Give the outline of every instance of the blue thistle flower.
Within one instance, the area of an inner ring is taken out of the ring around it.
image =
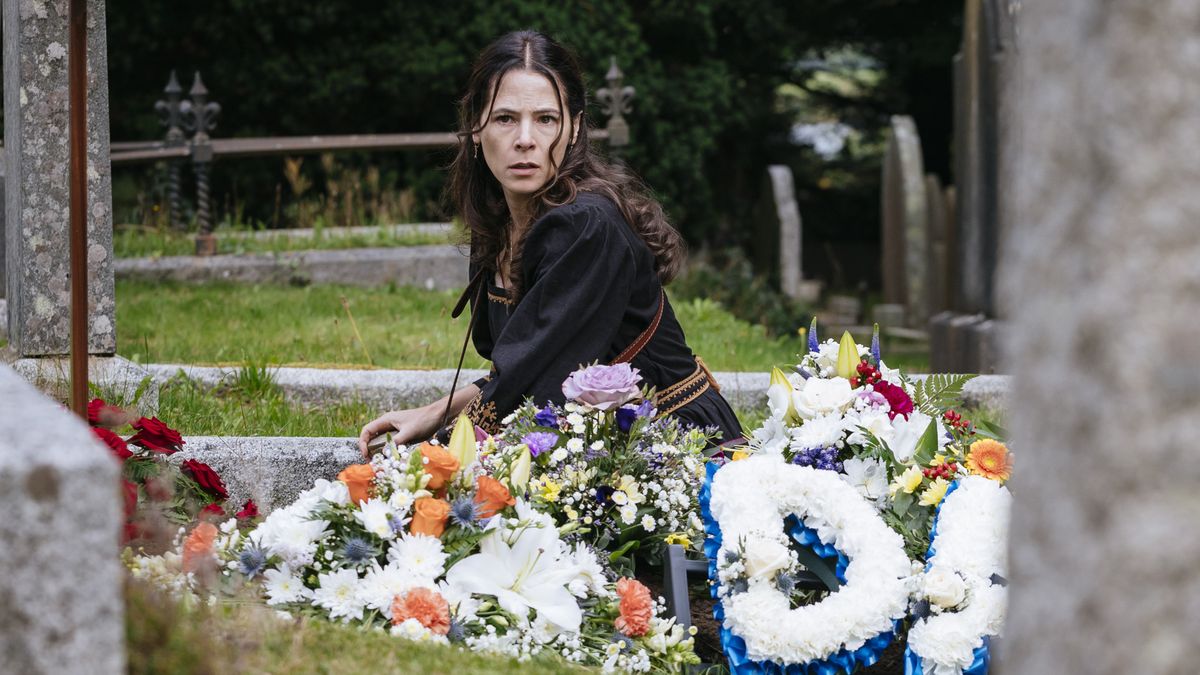
[[[464,641],[466,636],[466,630],[462,623],[456,618],[451,618],[450,623],[446,637],[450,643],[460,643]]]
[[[781,572],[776,576],[775,583],[776,587],[785,595],[790,595],[795,589],[797,582],[796,577],[785,572]]]
[[[474,501],[473,496],[460,496],[451,503],[449,518],[451,522],[462,527],[470,529],[474,529],[478,528],[481,515],[481,506]]]
[[[393,533],[400,534],[404,532],[405,524],[403,519],[393,514],[388,516],[388,523]]]
[[[738,551],[731,549],[726,550],[724,556],[726,565],[731,565],[737,563],[741,559],[741,555]]]
[[[817,318],[814,316],[810,324],[808,335],[808,348],[810,353],[814,353],[819,351],[819,343],[817,327]]]
[[[365,563],[375,557],[378,553],[370,543],[362,538],[353,537],[346,540],[342,552],[342,557],[348,562],[355,565]]]
[[[239,556],[239,571],[246,576],[252,578],[256,576],[262,572],[266,566],[267,560],[267,555],[262,549],[255,547],[251,547],[243,550]]]
[[[740,594],[746,592],[748,589],[748,581],[744,578],[738,578],[731,583],[730,588],[731,594]]]

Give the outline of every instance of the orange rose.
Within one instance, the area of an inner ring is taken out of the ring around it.
[[[445,500],[428,497],[423,497],[415,501],[413,508],[413,514],[410,525],[410,532],[417,534],[422,534],[435,537],[440,537],[445,529],[451,507]]]
[[[347,467],[338,474],[337,478],[347,486],[351,503],[358,504],[369,499],[369,495],[375,480],[375,472],[370,464],[355,464]]]
[[[394,625],[398,625],[411,618],[415,619],[432,633],[436,635],[447,635],[450,625],[450,619],[447,601],[436,591],[421,587],[413,589],[402,595],[395,596],[392,605],[392,621]]]
[[[653,616],[651,595],[649,590],[646,586],[634,579],[620,578],[615,586],[619,599],[619,606],[620,616],[614,620],[614,624],[618,631],[630,637],[636,637],[644,635],[649,631],[650,621]]]
[[[474,500],[480,507],[480,518],[489,518],[505,508],[515,504],[515,500],[507,488],[500,482],[488,476],[480,476],[477,480]]]
[[[440,489],[459,469],[459,461],[443,447],[427,443],[420,444],[419,449],[425,461],[424,466],[425,472],[432,476],[426,488],[432,490]]]
[[[182,560],[182,568],[185,573],[196,572],[205,564],[212,560],[213,550],[215,539],[218,533],[218,528],[210,522],[200,522],[187,537],[183,545]]]

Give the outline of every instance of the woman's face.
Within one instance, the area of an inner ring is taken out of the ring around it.
[[[475,138],[489,168],[502,187],[508,202],[521,201],[541,188],[553,178],[550,149],[557,138],[558,143],[553,152],[553,166],[561,166],[569,140],[573,140],[575,126],[568,122],[565,128],[554,86],[548,78],[539,73],[526,70],[511,70],[502,76],[493,104],[483,114],[491,116],[481,120],[482,128]]]

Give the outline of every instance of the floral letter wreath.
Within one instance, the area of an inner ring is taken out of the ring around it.
[[[911,568],[901,537],[890,529],[855,489],[831,472],[786,464],[773,457],[757,456],[718,467],[712,463],[700,500],[709,538],[706,545],[718,619],[723,619],[722,640],[733,673],[780,672],[821,674],[852,670],[856,664],[871,665],[891,639],[896,622],[907,614]],[[791,608],[788,579],[797,571],[797,556],[788,544],[784,521],[791,516],[798,518],[811,538],[814,531],[826,558],[832,549],[849,561],[839,575],[846,584],[817,604]]]
[[[922,584],[928,604],[935,612],[915,620],[910,628],[905,658],[907,675],[937,675],[943,673],[981,675],[987,672],[989,658],[987,637],[1000,632],[1004,619],[1006,593],[1004,582],[1008,518],[1012,496],[1008,489],[996,482],[979,476],[971,476],[956,481],[948,491],[938,510],[927,556],[927,567]],[[953,605],[941,612],[941,605]]]

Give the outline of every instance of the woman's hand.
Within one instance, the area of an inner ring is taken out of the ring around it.
[[[359,447],[364,459],[369,458],[367,446],[372,439],[386,432],[393,431],[393,440],[398,444],[407,444],[418,441],[428,440],[438,430],[441,411],[432,406],[419,408],[386,412],[363,427],[359,437]]]

